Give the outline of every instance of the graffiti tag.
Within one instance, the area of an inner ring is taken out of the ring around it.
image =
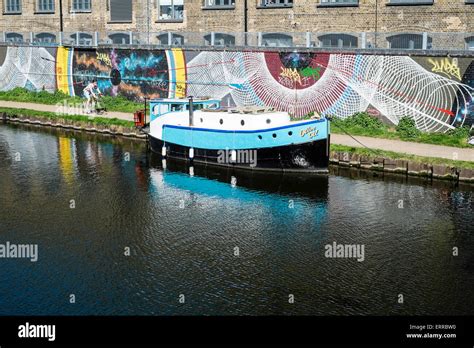
[[[291,89],[295,87],[295,82],[291,79],[287,77],[278,76],[280,77],[277,78],[279,79],[279,83],[284,86]]]
[[[97,56],[97,60],[98,60],[102,62],[107,65],[107,66],[112,67],[112,63],[110,57],[107,53],[99,53],[98,51]]]
[[[432,64],[432,67],[431,71],[437,73],[443,74],[450,78],[454,77],[460,80],[462,79],[460,69],[457,62],[457,59],[453,58],[451,62],[448,58],[441,59],[439,60],[435,60],[430,58],[428,61]]]
[[[320,73],[321,67],[315,67],[315,68],[308,66],[300,71],[301,76],[307,77],[311,77],[315,80],[319,79],[320,77]]]
[[[305,137],[307,134],[310,139],[311,139],[317,136],[319,132],[319,130],[314,127],[309,127],[300,131],[300,133],[301,137]]]
[[[281,67],[281,69],[280,76],[291,80],[291,81],[300,83],[301,85],[301,77],[297,70],[293,68],[285,68]]]

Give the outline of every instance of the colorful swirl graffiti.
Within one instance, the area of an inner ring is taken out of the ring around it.
[[[311,112],[345,118],[357,112],[367,111],[374,115],[382,115],[396,125],[402,116],[410,116],[415,120],[418,128],[428,131],[445,131],[474,119],[474,61],[470,58],[391,56],[295,52],[247,52],[160,50],[79,49],[28,47],[0,47],[0,90],[8,90],[17,87],[23,87],[34,90],[44,89],[50,91],[58,89],[71,95],[82,95],[83,88],[89,81],[96,79],[105,94],[133,99],[170,97],[205,96],[222,99],[225,106],[261,105],[292,113],[296,117],[303,117]]]

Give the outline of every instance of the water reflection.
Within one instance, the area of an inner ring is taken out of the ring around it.
[[[19,126],[0,126],[0,241],[38,243],[40,252],[39,263],[33,264],[16,260],[0,260],[0,314],[157,314],[172,315],[225,314],[276,315],[307,314],[467,314],[472,313],[474,272],[473,186],[332,167],[330,176],[303,176],[253,172],[195,165],[192,170],[182,161],[163,161],[159,157],[147,154],[145,144],[133,140]],[[324,245],[334,242],[364,244],[367,255],[364,261],[324,258]],[[72,306],[66,302],[70,293],[75,293],[80,305]],[[407,301],[402,307],[396,303],[398,293],[403,293]],[[177,303],[179,294],[186,294],[186,305]],[[451,251],[454,246],[459,246],[460,254],[454,258]],[[288,304],[288,294],[295,294],[296,303]],[[124,256],[125,246],[131,249],[131,257]],[[70,208],[71,199],[75,201],[75,209]]]

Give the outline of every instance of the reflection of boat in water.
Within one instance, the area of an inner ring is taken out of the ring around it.
[[[151,153],[149,159],[149,163],[152,175],[153,186],[158,187],[160,182],[163,184],[198,194],[223,198],[230,198],[238,196],[254,195],[258,192],[258,198],[267,195],[280,195],[288,204],[288,200],[307,199],[316,202],[327,202],[329,179],[327,175],[299,175],[294,173],[251,171],[237,168],[209,166],[197,163],[190,167],[186,162],[171,159],[163,160],[157,154]],[[157,182],[158,175],[160,178]]]
[[[208,99],[191,99],[158,99],[150,101],[151,120],[148,132],[152,150],[165,158],[173,158],[184,159],[190,162],[257,170],[295,172],[327,173],[329,157],[329,120],[316,116],[309,120],[292,120],[289,114],[284,112],[276,112],[270,109],[255,107],[231,110],[220,110],[220,101]]]

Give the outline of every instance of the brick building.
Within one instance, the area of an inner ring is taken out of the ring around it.
[[[216,45],[306,46],[326,47],[363,48],[374,46],[382,48],[429,48],[454,44],[461,49],[474,47],[474,0],[133,0],[0,0],[3,10],[0,16],[0,31],[6,41],[69,43],[87,45],[97,43],[135,44]],[[452,33],[441,36],[436,33]],[[60,34],[62,24],[64,34]]]

